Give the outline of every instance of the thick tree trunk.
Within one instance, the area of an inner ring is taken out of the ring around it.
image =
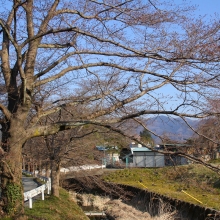
[[[4,216],[6,215],[15,216],[19,216],[24,213],[23,187],[22,182],[22,147],[26,140],[26,133],[23,127],[24,122],[19,117],[15,117],[11,120],[10,125],[6,131],[8,138],[4,143],[4,153],[1,157],[0,163],[1,183],[1,192],[0,211],[0,215]]]
[[[60,162],[58,162],[55,160],[51,160],[51,194],[57,197],[59,197],[59,188],[60,172]]]
[[[23,213],[24,212],[23,203],[23,195],[22,174],[22,145],[18,144],[13,144],[15,145],[10,146],[10,150],[1,161],[0,165],[1,173],[1,187],[2,191],[1,196],[1,214],[19,215]]]

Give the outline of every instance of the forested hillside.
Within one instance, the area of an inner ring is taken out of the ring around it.
[[[147,120],[146,119],[146,124],[149,129],[155,133],[163,137],[166,137],[172,140],[180,142],[184,142],[195,134],[194,133],[193,131],[183,120],[179,118],[175,118],[164,116],[156,116],[158,117],[153,117]],[[199,121],[195,120],[187,119],[187,123],[195,129],[198,125]],[[155,136],[152,135],[156,143],[158,144],[161,142],[159,138]]]

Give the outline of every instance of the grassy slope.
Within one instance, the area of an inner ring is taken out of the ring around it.
[[[29,220],[59,220],[65,219],[72,220],[88,220],[88,217],[86,217],[82,210],[78,207],[78,205],[71,200],[69,196],[69,193],[63,189],[60,189],[60,198],[58,198],[51,196],[45,196],[45,200],[43,201],[39,200],[33,203],[33,209],[25,208],[25,215],[27,215]]]
[[[166,195],[170,197],[197,204],[200,204],[188,196],[181,191],[182,189],[202,202],[204,206],[220,210],[220,179],[217,174],[202,166],[198,165],[187,165],[189,166],[170,167],[151,169],[153,168],[142,168],[126,169],[117,171],[104,176],[103,178],[107,181],[112,182],[135,186],[141,188],[147,188],[147,190]],[[46,196],[44,201],[39,200],[33,203],[33,209],[25,208],[25,214],[29,220],[59,220],[63,219],[74,220],[88,220],[81,209],[70,198],[68,192],[63,189],[60,189],[60,199],[52,196]],[[12,218],[4,218],[4,220],[9,220]]]
[[[60,189],[60,198],[58,198],[51,196],[45,196],[45,200],[43,201],[39,200],[33,203],[33,209],[25,208],[25,215],[29,217],[27,218],[30,220],[44,220],[42,219],[49,220],[58,220],[62,219],[75,220],[88,220],[88,218],[79,207],[76,203],[71,200],[69,196],[69,193],[63,189]]]
[[[31,209],[30,210],[27,206],[25,209],[25,215],[27,220],[67,220],[65,219],[72,220],[89,220],[89,219],[75,202],[70,199],[69,193],[65,190],[61,188],[60,189],[60,198],[59,198],[52,196],[45,195],[45,199],[44,201],[40,200],[35,201],[33,204],[33,208]],[[0,220],[12,220],[12,218],[8,217],[4,218]]]
[[[104,180],[111,182],[115,182],[123,184],[130,185],[141,188],[147,188],[147,190],[162,194],[170,197],[182,200],[196,204],[200,204],[198,202],[182,192],[181,190],[183,190],[197,199],[203,203],[199,205],[220,210],[220,183],[219,176],[215,173],[211,171],[203,166],[199,165],[189,165],[185,166],[174,167],[156,168],[157,169],[149,168],[137,168],[121,170],[108,174],[104,176]]]

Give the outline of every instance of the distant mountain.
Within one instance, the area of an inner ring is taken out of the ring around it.
[[[172,140],[180,142],[184,142],[191,137],[194,133],[184,121],[180,118],[176,118],[164,116],[158,116],[156,117],[150,118],[146,120],[146,124],[149,129],[158,135],[163,136],[165,136]],[[187,123],[195,129],[198,125],[199,121],[197,120],[187,119]],[[157,137],[155,136],[153,137],[156,143],[161,143],[161,140]],[[139,133],[141,129],[140,128]]]

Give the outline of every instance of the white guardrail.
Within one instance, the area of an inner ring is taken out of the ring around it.
[[[37,175],[38,178],[45,182],[46,183],[32,190],[25,192],[24,193],[24,201],[30,200],[29,201],[29,208],[32,208],[32,204],[33,204],[32,198],[40,194],[42,195],[42,200],[44,200],[44,191],[47,190],[47,194],[49,194],[51,190],[51,179],[43,176]],[[31,172],[25,171],[23,169],[22,173],[30,175],[35,175]]]
[[[73,166],[66,168],[61,168],[60,171],[62,173],[74,172],[72,171],[76,172],[84,170],[100,169],[101,167],[101,169],[106,168],[106,165],[98,165],[94,164],[96,165],[87,165],[77,166]]]
[[[24,201],[30,200],[29,201],[29,208],[32,208],[32,204],[33,204],[32,198],[40,194],[42,194],[42,200],[44,200],[44,191],[47,190],[47,194],[49,194],[51,190],[51,179],[43,176],[40,176],[36,170],[35,173],[23,170],[22,169],[22,173],[37,177],[46,183],[32,190],[28,191],[24,193]],[[66,173],[75,171],[76,172],[83,170],[101,169],[106,168],[106,166],[104,165],[99,165],[93,164],[95,165],[90,165],[74,166],[66,168],[62,168],[61,167],[60,172]]]

